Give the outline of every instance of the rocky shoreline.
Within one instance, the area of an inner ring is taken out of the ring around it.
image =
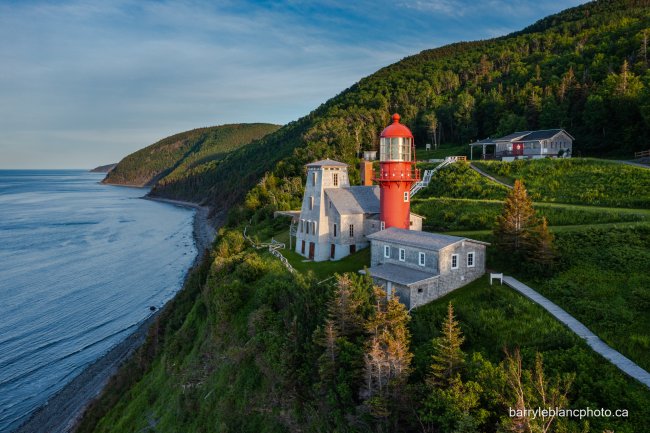
[[[33,413],[28,420],[17,429],[14,433],[62,433],[72,432],[90,403],[99,396],[111,377],[118,371],[120,367],[144,342],[149,328],[159,314],[159,309],[135,326],[135,331],[123,341],[112,348],[105,354],[87,367],[75,378]],[[151,197],[143,198],[196,209],[193,224],[193,235],[197,250],[197,255],[192,268],[199,263],[206,251],[210,249],[216,234],[215,228],[222,224],[223,215],[218,215],[210,220],[210,209],[194,203]]]

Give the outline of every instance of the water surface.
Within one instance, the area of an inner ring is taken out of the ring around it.
[[[138,323],[150,315],[149,306],[161,307],[181,287],[185,273],[196,255],[192,234],[193,210],[141,199],[147,189],[99,185],[103,175],[81,171],[0,171],[0,431],[9,431],[17,427],[36,409],[87,366],[132,332]]]

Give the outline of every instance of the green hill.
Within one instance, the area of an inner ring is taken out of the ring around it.
[[[327,156],[352,164],[351,181],[357,179],[356,158],[360,150],[375,148],[378,134],[389,121],[390,112],[399,111],[403,120],[413,130],[418,147],[431,142],[433,125],[443,145],[466,144],[471,140],[523,129],[563,127],[576,137],[574,155],[619,155],[631,157],[633,151],[647,148],[650,136],[650,75],[645,41],[650,38],[650,10],[648,1],[620,0],[594,2],[553,15],[522,31],[503,37],[484,41],[459,43],[425,51],[379,70],[325,103],[311,113],[257,142],[239,149],[228,156],[217,173],[211,173],[206,199],[212,204],[237,203],[267,172],[271,172],[252,199],[280,208],[294,207],[301,190],[304,163]]]
[[[197,171],[215,168],[218,162],[224,158],[231,151],[278,129],[276,125],[257,123],[259,124],[234,124],[195,129],[170,136],[125,157],[107,176],[103,183],[137,186],[150,186],[169,175],[174,175],[168,183],[190,176]]]

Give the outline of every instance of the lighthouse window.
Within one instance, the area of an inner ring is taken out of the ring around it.
[[[451,257],[451,269],[458,269],[458,254],[453,254]]]
[[[399,250],[399,261],[405,262],[405,249],[401,248]]]
[[[401,142],[401,138],[391,138],[390,157],[391,160],[394,160],[399,159],[399,153]]]
[[[409,191],[405,191],[404,194],[404,202],[408,202],[409,200]]]
[[[352,237],[354,236],[354,226],[355,225],[351,224],[349,226],[349,236]]]
[[[338,186],[338,173],[334,173],[333,176],[333,184],[334,186]]]

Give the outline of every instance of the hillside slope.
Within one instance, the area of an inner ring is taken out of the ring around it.
[[[418,147],[432,140],[434,131],[443,144],[467,143],[471,140],[524,129],[564,127],[575,137],[575,155],[619,155],[631,157],[633,151],[648,147],[650,135],[650,77],[647,48],[650,37],[650,3],[646,0],[612,0],[591,3],[553,15],[520,32],[492,40],[455,44],[421,52],[380,70],[331,99],[309,114],[259,141],[233,152],[221,164],[218,173],[208,173],[201,187],[207,201],[214,204],[238,202],[267,172],[271,171],[251,200],[282,209],[298,206],[296,197],[300,197],[304,163],[328,156],[351,164],[351,181],[357,180],[356,158],[360,150],[375,148],[378,134],[389,121],[390,112],[399,111],[403,120],[413,131]]]
[[[185,173],[202,166],[207,166],[213,169],[218,161],[231,151],[276,130],[279,126],[268,124],[257,123],[253,124],[230,124],[196,129],[173,135],[124,157],[105,179],[103,183],[136,186],[151,186],[164,177],[173,172],[176,178],[183,177]]]

